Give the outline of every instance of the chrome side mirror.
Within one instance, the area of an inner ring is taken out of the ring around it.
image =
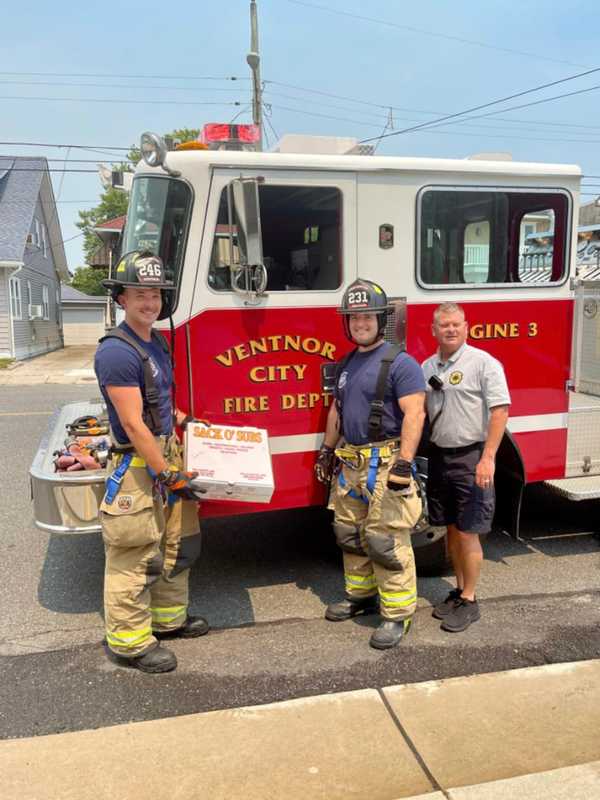
[[[260,179],[241,177],[232,181],[228,187],[228,207],[230,246],[231,283],[234,291],[245,298],[247,302],[254,302],[265,293],[268,277],[263,257],[259,194]],[[238,265],[234,260],[234,230],[236,234],[236,241],[239,258]]]

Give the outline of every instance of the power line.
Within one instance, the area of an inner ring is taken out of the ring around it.
[[[567,97],[569,97],[586,93],[600,89],[600,85],[596,85],[588,88],[570,92],[528,103],[510,107],[510,108],[471,117],[467,117],[463,120],[457,120],[457,124],[465,121],[474,120],[492,116],[509,111],[511,111],[542,104]],[[435,121],[431,121],[430,125],[434,125]]]
[[[10,81],[0,80],[0,86],[18,85],[31,86],[62,86],[82,88],[139,89],[158,90],[181,91],[191,91],[193,92],[204,91],[227,92],[238,91],[238,87],[212,87],[203,88],[188,86],[145,85],[135,84],[122,84],[88,83],[61,82],[49,81]]]
[[[335,105],[321,103],[311,100],[311,103],[318,105],[328,105],[331,109],[344,110],[369,116],[373,123],[377,118],[379,126],[389,121],[389,113],[391,113],[394,107],[390,106],[388,116],[369,115],[369,112],[363,112],[356,109],[352,109]],[[504,130],[512,136],[515,129],[499,128],[497,124],[493,123],[490,125],[479,125],[469,126],[477,130],[483,130],[484,134],[490,130],[497,131]],[[518,129],[526,132],[537,133],[545,130],[546,125],[540,122],[538,127],[523,127],[527,124],[524,120]],[[295,97],[274,93],[269,91],[264,93],[270,97],[275,95],[288,97],[299,102],[305,98]],[[550,139],[546,141],[557,141],[578,142],[587,143],[585,139]],[[600,126],[573,126],[576,127],[583,127],[587,130],[595,131],[600,134]],[[365,121],[354,120],[350,120],[340,117],[335,117],[339,121],[349,121],[355,124],[365,124]],[[419,120],[402,117],[395,115],[395,121],[413,121],[418,122]],[[304,108],[302,109],[293,109],[299,113],[312,114],[317,112],[310,112]],[[292,110],[288,107],[275,105],[276,108]],[[454,123],[449,124],[457,125],[464,120],[458,120]],[[432,129],[436,130],[442,129],[432,125]],[[578,131],[571,131],[572,135],[578,134]],[[464,122],[468,122],[471,118],[467,118]],[[498,121],[504,121],[499,116]],[[476,119],[479,117],[473,117],[472,119]],[[374,127],[374,123],[370,124]]]
[[[0,146],[20,146],[43,147],[65,148],[91,150],[91,151],[100,152],[111,150],[129,151],[132,147],[108,146],[95,146],[67,143],[49,143],[10,141],[0,141]]]
[[[338,9],[334,9],[301,0],[286,0],[290,3],[351,18],[374,23],[418,34],[462,43],[507,53],[519,55],[540,60],[580,67],[588,65],[548,57],[533,53],[498,46],[479,41],[405,25],[352,13]]]
[[[38,200],[38,203],[43,206],[52,206],[56,203],[67,204],[74,204],[78,203],[80,204],[93,203],[97,202],[97,199],[89,199],[85,200],[60,200],[48,201]],[[16,205],[31,206],[31,200],[2,200],[2,205]]]
[[[216,106],[240,106],[244,104],[240,101],[230,101],[226,102],[212,101],[190,101],[149,99],[145,100],[127,99],[115,99],[91,98],[87,97],[83,98],[55,97],[29,96],[0,96],[0,100],[38,101],[61,102],[92,103],[124,104],[167,105]]]
[[[527,141],[555,143],[600,144],[600,139],[592,140],[577,138],[551,138],[531,137],[516,135],[511,131],[503,133],[495,133],[491,132],[498,129],[486,129],[480,132],[471,132],[463,130],[448,130],[439,125],[417,131],[421,133],[435,133],[473,138],[482,138],[487,137]],[[344,122],[376,128],[381,128],[381,123],[368,122],[315,112],[278,105],[270,105],[275,109],[321,118]],[[380,135],[363,141],[364,142],[379,141],[387,135]]]
[[[405,111],[410,113],[425,114],[434,116],[450,112],[435,111],[387,105],[353,97],[350,97],[280,82],[267,80],[265,83],[292,89],[294,90],[330,98],[343,100],[380,109],[387,112],[390,107],[395,111]],[[553,121],[516,119],[499,117],[500,121],[519,125],[524,124],[531,125],[567,127],[600,130],[600,126],[592,126]],[[303,102],[305,98],[274,92],[270,89],[266,92],[271,96],[276,96]],[[313,100],[313,104],[326,105],[355,113],[367,113],[357,110],[318,102]],[[493,113],[500,114],[505,113],[506,109]],[[481,115],[481,117],[473,117],[473,119],[483,118],[488,115]]]
[[[62,173],[65,171],[71,173],[83,173],[98,174],[98,170],[88,169],[78,169],[80,168],[64,170],[61,168],[37,168],[15,167],[11,167],[9,172],[30,172],[43,173],[47,172],[52,173]]]
[[[144,75],[101,73],[62,73],[10,71],[0,71],[0,75],[55,77],[103,78],[137,79],[188,80],[211,81],[247,81],[252,79],[247,77],[231,76],[203,76],[181,75]]]
[[[416,126],[387,134],[384,138],[395,136],[425,127],[427,127],[477,111],[495,105],[551,87],[563,83],[600,71],[600,66],[566,78],[560,79],[495,100],[467,109],[461,112],[456,112],[431,121],[422,123]],[[363,140],[361,143],[365,143],[371,141],[376,137],[372,139]],[[514,110],[514,106],[513,109],[505,109],[502,111]]]

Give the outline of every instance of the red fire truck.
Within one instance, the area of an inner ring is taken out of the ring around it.
[[[333,366],[349,349],[337,310],[345,288],[358,276],[379,282],[397,305],[396,319],[390,319],[387,336],[404,336],[407,351],[420,361],[433,353],[432,312],[441,301],[457,301],[466,309],[471,343],[492,353],[504,364],[512,397],[510,422],[498,455],[497,476],[498,512],[501,525],[517,537],[524,486],[542,480],[574,499],[600,496],[600,313],[600,284],[575,279],[580,175],[579,167],[475,158],[459,160],[363,155],[351,140],[285,136],[273,153],[233,148],[222,127],[217,130],[220,149],[198,146],[168,152],[158,135],[143,135],[142,158],[134,177],[121,252],[149,248],[160,255],[178,288],[173,320],[178,406],[209,421],[268,428],[276,491],[267,510],[323,504],[325,492],[313,477],[313,465],[323,434],[331,394],[327,390]],[[36,524],[53,531],[98,530],[97,499],[102,495],[102,473],[54,474],[50,458],[69,418],[96,408],[81,405],[60,411],[32,467]],[[247,503],[202,503],[202,516],[266,511]],[[444,543],[424,524],[415,535],[415,544],[439,556]],[[532,258],[531,238],[544,242],[544,258]]]

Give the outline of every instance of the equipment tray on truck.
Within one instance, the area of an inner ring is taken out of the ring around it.
[[[34,505],[34,522],[39,528],[59,533],[100,532],[99,508],[105,489],[106,469],[70,471],[57,471],[55,467],[55,453],[64,450],[69,426],[80,417],[90,416],[101,417],[106,413],[102,400],[65,404],[52,417],[30,469],[31,492]]]

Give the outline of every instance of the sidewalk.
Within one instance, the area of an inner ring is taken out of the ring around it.
[[[71,346],[23,361],[12,363],[8,369],[0,369],[0,386],[32,385],[45,383],[62,384],[96,384],[96,380],[93,367],[94,357],[97,345],[89,345]]]
[[[3,800],[49,800],[156,797],[260,800],[346,800],[367,797],[371,800],[514,800],[592,800],[600,795],[600,661],[584,661],[428,682],[313,697],[260,706],[210,712],[87,731],[0,742],[0,769]],[[168,690],[168,676],[156,676],[156,690]],[[64,702],[85,702],[75,697]]]

